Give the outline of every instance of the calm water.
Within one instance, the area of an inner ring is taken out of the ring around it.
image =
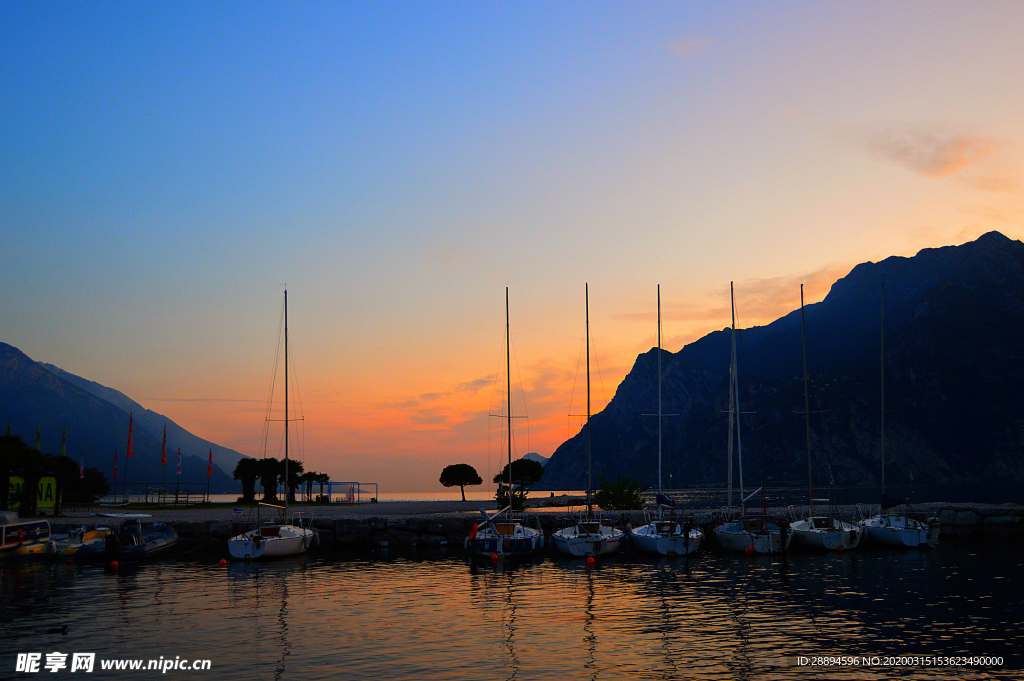
[[[0,678],[78,677],[66,669],[58,673],[14,674],[17,652],[96,652],[98,658],[211,659],[211,672],[94,672],[94,678],[321,679],[600,679],[1021,678],[1024,635],[1018,628],[1023,598],[1024,550],[947,542],[931,553],[874,550],[827,555],[793,554],[786,559],[707,553],[690,560],[647,560],[634,556],[603,560],[591,570],[583,562],[546,558],[516,565],[475,565],[463,558],[372,558],[338,561],[315,557],[267,564],[221,566],[178,559],[126,567],[114,573],[101,566],[0,562]],[[1006,664],[999,670],[849,667],[815,670],[794,665],[795,655],[894,655],[1003,655]]]

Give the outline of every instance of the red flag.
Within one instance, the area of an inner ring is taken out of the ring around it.
[[[166,466],[166,423],[164,426],[163,433],[162,456],[162,466]]]
[[[208,479],[211,478],[212,474],[212,449],[210,449],[209,456],[209,460],[207,474]]]
[[[115,483],[117,480],[117,450],[115,449],[114,457],[113,476]]]
[[[81,457],[80,468],[80,479],[84,479],[85,466],[84,465],[84,452],[83,452]]]
[[[133,414],[130,418],[129,434],[128,441],[126,457],[131,459],[133,456]]]
[[[181,471],[181,456],[180,447],[178,450],[177,475],[179,475],[180,477]]]

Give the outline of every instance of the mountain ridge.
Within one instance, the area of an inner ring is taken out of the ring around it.
[[[1024,401],[1014,387],[1024,380],[1020,347],[1024,347],[1024,244],[992,231],[965,245],[925,249],[912,257],[892,256],[878,262],[861,263],[833,284],[824,301],[806,306],[809,372],[812,383],[812,458],[815,477],[844,484],[878,484],[881,472],[879,347],[882,279],[886,290],[886,452],[888,480],[913,477],[923,482],[1012,479],[1024,481]],[[767,325],[737,330],[741,411],[757,412],[742,416],[746,476],[767,483],[807,481],[807,457],[804,431],[800,314],[799,307]],[[664,418],[664,478],[669,485],[725,483],[727,472],[726,457],[730,329],[712,332],[673,353],[662,349],[664,412],[681,416]],[[644,484],[657,484],[657,420],[639,416],[657,405],[656,348],[639,355],[606,408],[592,418],[594,475],[638,477]],[[555,449],[538,489],[574,489],[585,485],[585,432],[581,431]]]

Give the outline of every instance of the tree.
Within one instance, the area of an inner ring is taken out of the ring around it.
[[[263,491],[263,501],[270,502],[277,501],[277,487],[278,481],[283,472],[283,462],[279,461],[274,457],[260,459],[258,465],[259,478]]]
[[[505,466],[502,471],[494,476],[493,481],[499,485],[495,497],[500,508],[511,505],[513,510],[522,510],[525,506],[525,501],[527,494],[527,488],[540,480],[544,472],[544,466],[538,462],[530,459],[518,459]],[[507,488],[509,477],[510,465],[512,487],[510,500],[510,492]]]
[[[599,476],[600,490],[594,495],[594,502],[601,508],[607,510],[637,510],[643,507],[642,493],[647,490],[649,486],[641,487],[640,482],[619,474],[615,482],[609,482],[603,476]]]
[[[459,486],[462,494],[462,501],[466,501],[464,487],[467,485],[481,485],[483,482],[475,468],[468,464],[461,463],[447,466],[443,469],[439,480],[442,485],[446,487]]]
[[[245,457],[239,460],[233,472],[233,479],[241,481],[244,502],[251,502],[255,500],[255,488],[257,479],[260,477],[260,468],[258,459]]]
[[[288,477],[286,488],[289,502],[295,502],[295,489],[301,484],[300,477],[304,470],[303,462],[293,459],[289,459],[287,463]],[[281,465],[280,479],[284,481],[284,470],[285,462],[282,460]]]

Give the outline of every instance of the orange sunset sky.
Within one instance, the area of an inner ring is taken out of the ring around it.
[[[41,360],[123,392],[203,438],[257,456],[285,286],[289,292],[291,346],[302,407],[305,466],[342,480],[379,481],[382,492],[436,490],[442,466],[463,461],[492,476],[501,453],[504,373],[505,287],[510,289],[514,381],[517,453],[549,454],[580,427],[583,382],[584,282],[589,283],[595,412],[607,402],[636,357],[656,344],[656,285],[661,285],[665,347],[671,351],[729,323],[728,282],[736,281],[738,325],[764,324],[798,307],[800,282],[813,303],[858,262],[971,240],[992,229],[1018,240],[1024,235],[1024,3],[590,3],[64,4],[8,2],[0,5],[5,37],[0,43],[0,173],[0,339]]]

